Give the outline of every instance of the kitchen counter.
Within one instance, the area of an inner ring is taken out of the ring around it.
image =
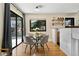
[[[65,28],[79,28],[79,26],[65,26]]]

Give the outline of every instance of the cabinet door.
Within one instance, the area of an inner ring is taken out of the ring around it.
[[[72,28],[72,38],[77,39],[79,40],[79,28]]]
[[[60,48],[62,48],[65,52],[67,55],[71,55],[71,28],[64,28],[66,29],[61,29],[60,32]]]

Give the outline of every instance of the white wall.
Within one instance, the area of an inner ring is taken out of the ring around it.
[[[52,31],[52,18],[55,17],[74,17],[74,14],[66,14],[62,13],[64,14],[26,14],[25,18],[26,20],[26,34],[31,33],[33,32],[30,32],[30,27],[29,20],[32,19],[46,19],[46,32],[42,32],[48,34],[49,34],[49,41],[52,41],[52,34],[53,36]]]
[[[76,15],[75,13],[75,26],[79,26],[79,13],[78,11]]]
[[[52,32],[51,31],[50,27],[51,29],[51,24],[48,23],[51,23],[51,20],[47,20],[50,19],[48,16],[44,15],[26,15],[26,34],[28,33],[32,33],[30,31],[30,25],[29,20],[31,19],[35,19],[33,18],[38,19],[46,19],[46,26],[47,24],[46,28],[46,32],[42,32],[45,33],[46,33],[50,35],[52,34],[48,32]],[[48,28],[48,29],[47,30],[47,28]],[[50,37],[51,39],[51,36]]]
[[[3,27],[4,15],[4,4],[2,3],[0,3],[0,49],[2,45],[3,33]]]

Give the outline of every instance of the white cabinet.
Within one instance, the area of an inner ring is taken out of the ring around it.
[[[79,56],[79,28],[72,28],[72,55],[77,56]]]
[[[65,54],[73,56],[79,56],[79,28],[62,28],[64,29],[60,29],[60,47]]]
[[[79,28],[72,28],[72,38],[74,38],[79,40]]]
[[[60,29],[60,47],[63,51],[64,52],[68,55],[71,55],[71,28],[62,28],[64,29]]]

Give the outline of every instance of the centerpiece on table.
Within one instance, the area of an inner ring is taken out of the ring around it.
[[[39,28],[35,28],[35,33],[36,31],[35,36],[38,37],[39,35],[38,31],[39,29]]]

